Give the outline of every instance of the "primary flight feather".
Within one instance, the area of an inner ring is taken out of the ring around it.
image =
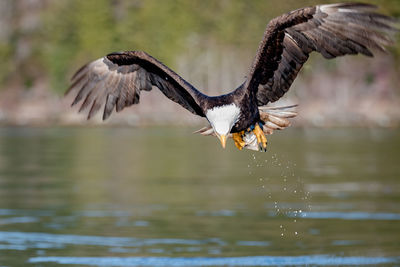
[[[155,86],[167,97],[193,113],[207,119],[211,125],[197,131],[204,135],[216,135],[224,148],[228,137],[232,137],[236,146],[240,149],[246,148],[266,151],[267,142],[265,134],[271,134],[273,130],[282,129],[290,125],[287,119],[296,116],[291,107],[269,108],[264,106],[281,98],[288,90],[311,52],[316,51],[328,59],[346,55],[361,54],[372,57],[374,51],[385,51],[385,47],[393,44],[393,34],[397,32],[395,19],[375,12],[376,7],[368,4],[354,3],[339,3],[302,8],[277,17],[269,22],[245,82],[229,94],[217,96],[207,96],[199,91],[177,74],[155,58],[142,51],[127,51],[113,53],[87,64],[77,71],[67,92],[77,90],[72,106],[82,101],[79,111],[88,109],[88,120],[104,106],[103,120],[107,119],[114,109],[118,112],[126,107],[139,103],[141,90],[150,91]]]

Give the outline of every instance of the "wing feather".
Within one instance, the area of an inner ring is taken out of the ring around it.
[[[259,106],[265,105],[269,102],[274,102],[284,95],[288,90],[311,52],[315,51],[321,53],[323,57],[329,59],[346,55],[362,54],[368,56],[373,56],[372,50],[385,51],[385,47],[394,44],[393,36],[398,30],[396,26],[397,20],[393,18],[374,12],[375,6],[369,4],[349,3],[341,3],[316,6],[299,9],[283,15],[274,19],[268,24],[246,82],[242,89],[256,94],[257,102]]]
[[[94,94],[93,92],[95,91],[88,91],[90,92],[86,95],[85,99],[80,107],[78,112],[81,112],[87,108],[93,100],[94,98]]]
[[[125,52],[113,53],[85,65],[76,72],[71,79],[71,86],[67,89],[66,94],[77,89],[77,92],[72,105],[76,105],[83,100],[78,112],[80,112],[90,107],[88,114],[88,119],[94,116],[101,108],[104,104],[103,120],[107,119],[111,114],[114,109],[118,112],[129,106],[140,103],[140,91],[150,91],[154,85],[159,88],[163,94],[196,115],[204,116],[203,111],[200,105],[205,96],[198,91],[173,71],[151,56],[141,51],[127,51]]]
[[[88,120],[92,117],[99,111],[103,104],[101,101],[108,93],[106,89],[107,88],[111,87],[118,83],[120,79],[120,75],[108,75],[108,77],[104,79],[101,83],[97,85],[98,91],[98,92],[94,99],[90,110],[88,114]]]
[[[107,97],[105,106],[103,116],[103,120],[106,120],[111,114],[113,110],[114,109],[118,98],[112,94],[108,94]]]

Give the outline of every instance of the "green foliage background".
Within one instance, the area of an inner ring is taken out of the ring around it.
[[[55,1],[45,1],[45,5],[40,11],[40,26],[27,34],[16,29],[8,40],[0,42],[0,56],[2,60],[0,67],[0,80],[3,85],[13,79],[21,79],[28,89],[32,81],[41,77],[49,79],[53,89],[62,92],[66,87],[67,79],[76,68],[88,61],[102,56],[110,52],[124,50],[144,50],[173,67],[176,56],[188,52],[188,47],[195,45],[207,49],[215,49],[206,45],[211,41],[217,44],[220,49],[231,46],[255,51],[268,21],[274,17],[294,9],[310,5],[335,2],[336,1],[311,1],[301,0],[277,1],[255,0],[249,1],[237,0],[118,0],[59,0]],[[400,17],[400,4],[398,0],[384,0],[380,1],[366,1],[380,6],[380,11],[393,16]],[[29,56],[19,63],[15,58],[16,44],[20,38],[29,38],[32,51]],[[400,54],[400,44],[394,48],[396,56]]]

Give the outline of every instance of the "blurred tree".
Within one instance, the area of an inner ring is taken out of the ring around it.
[[[189,52],[193,53],[202,49],[210,50],[215,49],[225,50],[230,49],[255,51],[268,21],[278,15],[296,8],[316,4],[337,2],[334,1],[298,0],[278,1],[254,0],[250,1],[238,0],[196,0],[192,1],[180,0],[67,0],[36,0],[32,1],[40,8],[30,8],[27,1],[19,0],[11,1],[3,0],[2,5],[11,6],[12,16],[6,16],[8,8],[1,8],[0,15],[3,15],[4,25],[12,26],[0,28],[1,33],[10,32],[4,36],[0,35],[0,54],[2,61],[0,68],[0,83],[4,83],[6,77],[11,77],[15,79],[28,80],[43,78],[51,81],[51,87],[60,92],[65,90],[67,79],[75,69],[85,62],[102,56],[110,52],[122,50],[144,50],[158,58],[168,65],[174,68],[178,55],[184,55]],[[400,6],[398,0],[366,0],[365,2],[379,5],[384,13],[400,17]],[[40,18],[41,23],[35,24],[27,31],[21,30],[21,21],[27,16]],[[21,60],[18,48],[23,42],[31,44],[26,48],[31,51]],[[400,54],[400,41],[394,49],[398,58]],[[17,65],[20,72],[14,73]],[[218,47],[210,47],[214,43]],[[196,45],[196,49],[189,48]]]

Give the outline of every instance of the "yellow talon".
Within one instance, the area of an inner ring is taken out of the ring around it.
[[[262,147],[265,151],[267,147],[267,140],[263,131],[260,127],[258,123],[257,123],[254,128],[253,132],[255,135],[257,139],[257,143],[259,144],[260,148]]]
[[[236,147],[240,150],[242,150],[244,148],[245,144],[245,142],[244,142],[242,137],[244,133],[244,131],[236,133],[232,133],[232,137],[234,141]]]

